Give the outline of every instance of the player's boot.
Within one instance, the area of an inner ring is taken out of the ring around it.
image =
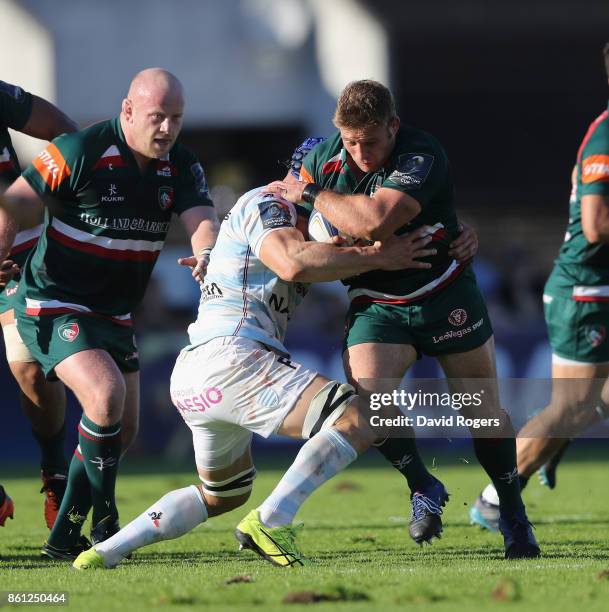
[[[93,547],[81,553],[78,556],[74,561],[72,565],[75,569],[79,570],[102,569],[107,569],[104,562],[102,555],[99,553]]]
[[[72,561],[78,557],[83,552],[91,547],[91,544],[87,538],[83,535],[81,535],[76,545],[69,548],[58,548],[51,545],[47,542],[44,543],[41,550],[41,555],[54,560],[59,560]]]
[[[295,539],[296,526],[286,526],[270,528],[264,526],[260,520],[258,510],[254,509],[239,523],[235,531],[235,535],[240,544],[240,549],[247,548],[252,550],[268,561],[277,566],[288,567],[309,565],[313,563],[303,555],[296,546]]]
[[[0,487],[0,500],[2,500],[0,504],[0,526],[5,526],[7,518],[13,519],[14,511],[14,504],[12,500],[8,495],[1,484]]]
[[[93,546],[108,539],[120,531],[120,526],[117,517],[109,515],[97,523],[94,527],[92,527],[90,532],[91,542]]]
[[[411,495],[412,511],[412,516],[409,527],[409,535],[416,543],[421,545],[424,541],[430,543],[433,537],[441,538],[442,526],[441,516],[443,511],[442,508],[446,504],[449,499],[449,495],[442,482],[435,478],[423,491],[416,491]]]
[[[65,474],[49,474],[41,470],[42,487],[39,493],[44,493],[45,497],[44,502],[44,516],[47,527],[51,530],[55,523],[65,492],[67,484],[67,478]]]
[[[567,440],[563,446],[559,449],[551,459],[538,470],[539,479],[541,484],[548,487],[552,490],[556,487],[556,473],[558,465],[570,444],[572,440]]]
[[[502,516],[499,520],[499,529],[504,537],[505,559],[537,558],[541,555],[540,549],[533,533],[532,526],[528,519],[524,507],[515,514],[506,517]]]
[[[494,504],[484,499],[481,493],[471,508],[469,513],[470,523],[479,525],[480,526],[491,531],[498,531],[500,515],[499,505]]]

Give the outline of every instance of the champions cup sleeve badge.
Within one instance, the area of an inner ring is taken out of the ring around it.
[[[61,339],[68,342],[72,342],[76,339],[80,332],[78,324],[75,322],[62,324],[58,329],[58,333]]]
[[[174,203],[174,191],[173,187],[163,186],[159,188],[158,197],[158,201],[161,209],[165,211],[169,209]]]

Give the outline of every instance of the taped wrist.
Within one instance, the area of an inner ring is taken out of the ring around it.
[[[317,197],[321,191],[323,191],[322,187],[316,183],[308,183],[304,188],[301,197],[302,201],[313,206]]]

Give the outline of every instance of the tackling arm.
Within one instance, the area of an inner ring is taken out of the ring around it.
[[[329,190],[319,190],[314,200],[314,205],[329,222],[348,235],[369,240],[381,240],[391,236],[394,232],[417,216],[421,210],[419,202],[407,194],[391,188],[380,188],[372,197],[362,194],[345,195]],[[270,184],[267,189],[295,203],[303,203],[303,192],[309,183],[277,181]]]
[[[340,247],[330,244],[305,241],[301,232],[294,228],[288,228],[272,232],[264,238],[259,255],[262,262],[284,280],[290,282],[316,282],[331,281],[352,276],[376,269],[395,270],[407,268],[427,269],[432,265],[416,260],[435,254],[435,250],[424,248],[432,238],[423,235],[429,228],[423,227],[408,235],[400,237],[391,237],[385,244],[377,243],[371,246]]]

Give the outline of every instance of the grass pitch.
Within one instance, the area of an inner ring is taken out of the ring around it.
[[[314,610],[536,610],[609,610],[609,473],[606,450],[603,460],[579,462],[566,460],[559,470],[559,487],[551,492],[532,480],[524,496],[544,555],[540,560],[504,562],[501,536],[468,526],[467,511],[486,479],[471,455],[455,464],[435,459],[435,474],[446,483],[452,498],[444,513],[444,538],[420,549],[408,538],[409,503],[402,478],[390,469],[376,464],[355,465],[325,485],[305,505],[297,518],[306,524],[299,539],[302,549],[316,561],[314,568],[284,569],[272,567],[249,551],[238,552],[232,530],[240,518],[267,495],[283,470],[260,468],[253,495],[246,507],[209,521],[181,539],[160,543],[137,552],[132,560],[112,571],[74,572],[67,563],[54,563],[40,558],[38,549],[48,533],[42,521],[40,483],[34,478],[3,478],[3,483],[16,503],[16,518],[0,531],[0,591],[68,591],[70,608],[87,611],[179,609],[300,609],[307,604]],[[153,475],[131,474],[119,475],[118,494],[123,525],[167,491],[194,483],[191,473]],[[287,462],[282,454],[281,467]]]

